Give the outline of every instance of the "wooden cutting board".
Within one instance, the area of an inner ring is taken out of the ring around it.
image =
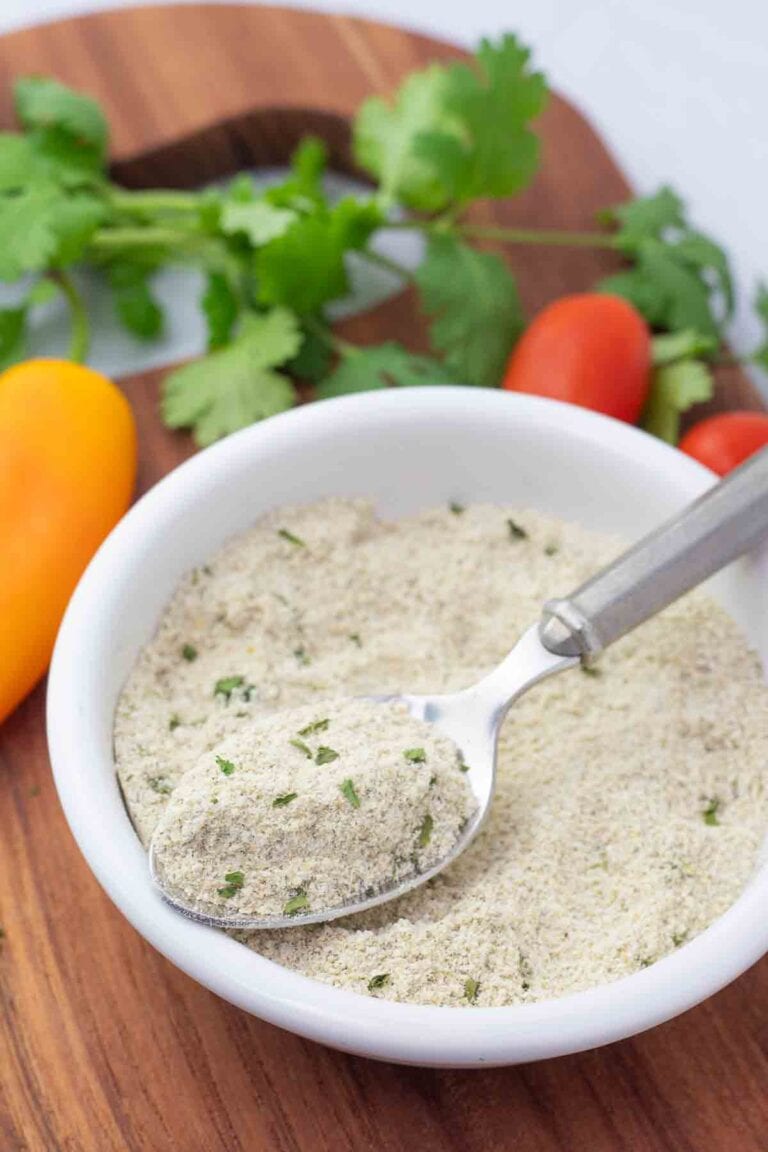
[[[474,1072],[406,1069],[339,1054],[260,1022],[205,991],[159,956],[124,921],[93,879],[68,832],[51,780],[44,733],[44,691],[42,685],[0,730],[0,1098],[0,1152],[274,1152],[468,1152],[586,1150],[593,1152],[764,1152],[768,1147],[768,959],[703,1006],[646,1035],[602,1050],[525,1067]],[[245,166],[283,161],[304,132],[318,132],[329,142],[335,166],[350,170],[348,120],[366,94],[388,92],[410,70],[434,58],[457,58],[459,50],[401,30],[347,18],[264,8],[198,6],[113,12],[48,25],[0,38],[0,124],[11,125],[10,82],[18,73],[48,73],[91,92],[103,102],[113,127],[115,170],[125,183],[191,186]],[[477,210],[477,221],[589,229],[597,209],[627,195],[627,184],[591,128],[572,106],[555,98],[541,119],[545,161],[534,187],[514,202]],[[613,266],[613,256],[593,252],[527,248],[508,252],[529,311],[565,291],[582,289]],[[187,437],[163,431],[156,413],[158,371],[123,381],[136,412],[141,436],[141,489],[145,489],[192,451]],[[396,334],[416,348],[424,342],[412,297],[407,292],[373,312],[344,323],[345,333],[364,341]],[[736,370],[720,377],[716,407],[760,406],[754,390]]]

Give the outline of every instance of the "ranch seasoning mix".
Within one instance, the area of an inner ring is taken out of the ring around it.
[[[480,678],[504,657],[521,631],[538,618],[543,600],[570,590],[620,550],[618,542],[528,510],[453,504],[394,522],[380,521],[365,501],[328,499],[313,505],[275,510],[183,580],[125,684],[114,722],[118,777],[136,830],[146,845],[158,825],[171,842],[179,880],[229,909],[249,900],[310,904],[313,881],[320,901],[334,900],[348,883],[373,887],[393,868],[423,867],[455,837],[473,806],[458,750],[405,715],[370,719],[371,706],[342,698],[390,693],[454,691]],[[510,711],[500,737],[498,791],[488,823],[474,844],[446,871],[394,903],[326,924],[238,934],[244,945],[317,979],[383,998],[439,1005],[504,1005],[556,997],[625,976],[686,943],[735,901],[755,867],[768,820],[768,696],[757,660],[728,616],[703,593],[693,593],[616,645],[593,670],[569,672],[535,688]],[[249,853],[245,817],[249,804],[263,854]],[[276,856],[282,820],[292,850]]]

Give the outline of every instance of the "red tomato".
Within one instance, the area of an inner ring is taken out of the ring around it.
[[[685,434],[678,447],[721,476],[726,474],[768,444],[768,414],[750,411],[731,411],[708,418],[698,423]]]
[[[585,293],[563,297],[546,307],[536,316],[515,347],[508,363],[503,381],[504,389],[565,401],[633,423],[639,419],[648,392],[651,363],[650,332],[643,318],[629,303],[619,297],[596,293]]]

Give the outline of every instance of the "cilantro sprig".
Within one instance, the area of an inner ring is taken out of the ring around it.
[[[693,224],[681,199],[671,188],[606,208],[593,231],[510,228],[473,222],[466,212],[476,201],[515,196],[532,183],[538,168],[540,147],[534,122],[548,100],[545,78],[531,66],[529,51],[514,35],[482,41],[472,58],[435,64],[411,74],[393,95],[365,100],[353,122],[353,156],[376,184],[370,194],[330,200],[325,189],[326,147],[314,137],[301,142],[281,183],[259,190],[248,176],[238,176],[228,187],[191,192],[168,189],[125,190],[109,179],[109,124],[96,101],[47,77],[22,77],[13,86],[18,131],[0,132],[0,281],[25,281],[25,294],[15,306],[0,310],[0,370],[24,357],[30,315],[56,292],[71,309],[71,358],[87,357],[90,324],[72,269],[82,263],[100,272],[120,323],[138,340],[153,340],[164,332],[165,318],[154,288],[155,273],[167,264],[182,262],[198,267],[204,283],[200,304],[207,326],[207,355],[167,374],[160,409],[168,427],[190,429],[201,446],[294,405],[297,379],[312,384],[319,399],[368,390],[448,383],[495,386],[525,322],[513,273],[502,256],[476,244],[555,246],[612,249],[625,266],[596,287],[624,297],[640,311],[656,335],[652,386],[643,422],[648,431],[674,443],[681,413],[712,394],[712,367],[722,356],[723,335],[736,303],[733,279],[725,250]],[[426,323],[430,352],[412,350],[393,340],[362,348],[338,337],[329,324],[327,306],[349,292],[348,259],[352,252],[413,282]],[[393,223],[423,235],[426,256],[414,275],[371,246],[378,230]],[[767,336],[748,359],[768,368],[768,290],[761,285],[754,304]]]

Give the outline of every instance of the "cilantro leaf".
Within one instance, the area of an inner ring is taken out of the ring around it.
[[[382,221],[380,209],[372,201],[362,202],[347,196],[331,209],[319,211],[312,215],[300,217],[285,231],[255,253],[255,265],[259,286],[259,299],[261,303],[285,306],[302,315],[315,313],[328,301],[345,295],[349,288],[343,254],[350,249],[361,248]]]
[[[205,289],[201,299],[201,306],[207,322],[208,334],[208,350],[213,351],[224,346],[229,342],[239,310],[239,302],[227,276],[220,272],[214,271],[208,274]]]
[[[618,223],[615,245],[635,263],[632,268],[602,280],[598,286],[601,291],[616,294],[628,299],[654,328],[670,330],[693,329],[706,336],[719,338],[721,324],[731,316],[734,300],[733,283],[727,258],[723,250],[709,238],[691,228],[686,219],[682,202],[670,188],[662,188],[657,194],[611,208],[602,218]]]
[[[497,255],[476,250],[448,236],[431,238],[426,257],[415,275],[426,311],[435,317],[430,328],[433,346],[444,354],[446,367],[452,371],[456,382],[475,385],[497,386],[511,349],[523,328],[524,322],[515,281],[502,259]]]
[[[27,307],[22,306],[0,310],[0,371],[24,359],[25,349]]]
[[[635,199],[615,206],[600,213],[600,219],[605,223],[617,223],[619,227],[616,237],[618,243],[631,252],[635,244],[649,237],[660,237],[670,229],[680,229],[685,227],[684,206],[682,201],[672,189],[664,185],[659,191],[652,195]]]
[[[173,372],[165,378],[162,402],[163,417],[170,428],[193,427],[198,444],[205,446],[226,435],[253,422],[286,410],[294,404],[295,394],[291,381],[274,369],[294,357],[299,349],[301,334],[295,317],[286,310],[276,308],[267,313],[246,315],[232,344]]]
[[[105,210],[99,199],[86,195],[70,197],[51,183],[32,184],[16,194],[0,195],[0,280],[12,281],[29,272],[72,263],[82,255],[90,238],[104,217]]]
[[[438,212],[452,203],[460,204],[481,196],[499,197],[510,195],[528,184],[538,165],[538,140],[528,127],[528,121],[541,111],[547,94],[543,76],[528,70],[529,52],[510,34],[495,43],[483,40],[471,64],[434,65],[407,78],[390,105],[378,97],[367,100],[356,117],[353,146],[357,162],[379,179],[384,202],[397,200],[420,211]]]
[[[164,320],[163,311],[153,296],[148,282],[151,270],[130,262],[115,262],[108,267],[107,276],[112,291],[116,315],[127,330],[140,339],[147,340],[154,338],[162,331]]]
[[[46,268],[54,257],[57,247],[57,238],[55,228],[56,211],[61,202],[57,191],[51,186],[34,186],[16,195],[0,197],[0,280],[14,281],[26,272]]]
[[[18,133],[2,132],[0,136],[0,192],[17,191],[36,179],[40,174],[36,164],[33,147],[29,138]]]
[[[53,226],[56,237],[56,249],[51,261],[53,266],[59,267],[74,263],[81,258],[93,234],[106,217],[106,208],[100,200],[91,195],[80,195],[76,197],[61,198],[56,205]]]
[[[388,341],[380,345],[366,348],[350,350],[342,359],[337,367],[317,388],[317,398],[325,399],[350,393],[381,389],[391,385],[400,386],[410,386],[453,383],[450,373],[438,361],[409,352],[401,345],[393,341]]]
[[[253,246],[261,246],[284,234],[297,218],[296,213],[289,209],[276,207],[262,199],[255,199],[248,203],[234,201],[224,204],[221,211],[220,228],[227,235],[245,234]]]
[[[532,180],[539,163],[539,140],[527,125],[543,108],[547,93],[543,75],[529,70],[530,52],[512,35],[504,35],[497,44],[483,39],[472,63],[452,65],[447,74],[446,108],[462,124],[462,132],[458,140],[451,136],[448,141],[428,135],[420,141],[421,153],[452,163],[453,199],[461,203],[480,197],[505,197],[520,191]]]
[[[283,207],[306,211],[325,204],[326,200],[322,184],[322,179],[326,168],[328,155],[326,146],[320,138],[310,136],[303,139],[292,155],[290,164],[291,172],[285,181],[266,190],[264,197],[270,203],[278,207]]]
[[[74,140],[97,148],[102,154],[106,153],[108,137],[108,126],[102,110],[96,101],[85,95],[74,91],[52,78],[32,76],[18,79],[13,86],[14,105],[19,122],[28,130],[54,128],[64,129]]]
[[[106,153],[100,147],[72,137],[65,129],[55,126],[33,131],[26,137],[30,147],[32,171],[29,178],[48,179],[65,188],[74,189],[84,186],[99,186],[105,181]]]
[[[700,277],[677,259],[672,248],[657,240],[644,240],[635,252],[635,268],[604,279],[598,285],[598,290],[623,296],[638,309],[652,327],[671,330],[691,328],[713,336],[718,336],[719,326],[711,311],[709,287]]]
[[[657,367],[653,372],[650,394],[641,421],[642,425],[647,431],[671,444],[676,444],[679,436],[679,416],[693,405],[711,398],[713,391],[713,379],[709,366],[698,360],[682,360],[678,362]]]
[[[286,367],[290,375],[316,384],[323,380],[328,374],[332,358],[332,343],[330,330],[322,317],[311,317],[312,325],[303,329],[303,340],[297,356]]]
[[[449,137],[449,143],[456,141],[460,130],[446,109],[447,89],[447,69],[435,64],[407,77],[391,104],[378,97],[369,98],[361,106],[354,122],[353,149],[356,161],[379,181],[383,202],[399,201],[419,211],[435,212],[447,206],[453,181],[452,159],[448,159],[449,171],[448,180],[435,148],[431,155],[424,156],[421,146],[423,136],[428,133],[434,138]]]

